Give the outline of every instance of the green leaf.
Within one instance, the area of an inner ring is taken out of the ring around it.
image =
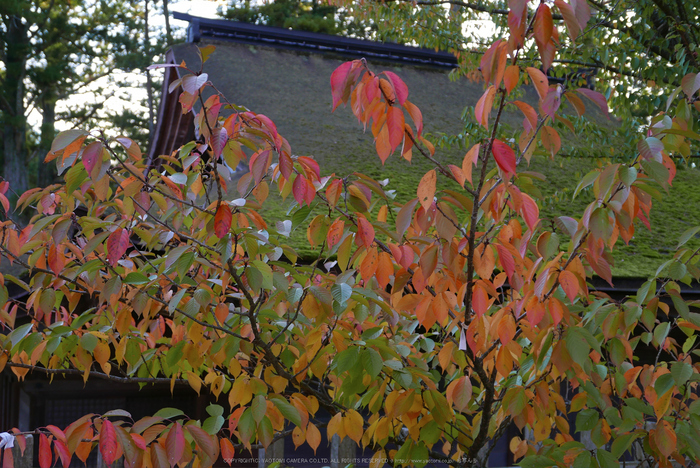
[[[696,226],[685,231],[680,237],[678,243],[677,248],[679,248],[685,244],[692,238],[700,231],[700,226]]]
[[[575,426],[577,431],[588,431],[593,429],[597,423],[599,419],[599,414],[597,410],[593,409],[586,409],[579,412],[576,417],[576,424]]]
[[[138,285],[149,283],[149,279],[143,274],[139,272],[131,272],[125,277],[124,282],[125,284]]]
[[[594,170],[585,175],[581,180],[574,191],[573,198],[577,198],[576,197],[580,191],[589,186],[597,179],[601,172]]]
[[[244,443],[252,442],[252,437],[254,436],[256,428],[256,424],[253,417],[250,407],[243,412],[239,421],[238,428],[239,433],[241,437],[241,441]]]
[[[600,468],[619,468],[620,465],[617,458],[613,456],[610,452],[599,448],[596,453],[596,456],[600,466]]]
[[[213,415],[206,419],[202,425],[202,429],[211,435],[216,435],[220,431],[223,426],[225,422],[225,418],[220,415]]]
[[[331,288],[331,293],[333,297],[341,306],[345,306],[347,300],[351,297],[352,291],[352,287],[346,283],[342,283],[338,284],[334,284]]]
[[[97,337],[91,333],[86,333],[80,338],[81,347],[88,352],[92,353],[99,341]]]
[[[32,323],[29,323],[16,328],[8,336],[13,348],[27,335],[32,328]]]
[[[586,338],[582,332],[582,328],[577,327],[573,327],[568,329],[565,340],[567,349],[573,360],[577,363],[582,364],[589,359],[590,347]]]
[[[684,263],[677,261],[673,261],[668,270],[668,275],[671,279],[676,280],[681,280],[687,273],[687,268]]]
[[[367,348],[362,351],[361,356],[361,361],[365,371],[373,378],[376,378],[380,373],[383,366],[383,361],[380,355],[375,350],[370,348]]]
[[[155,417],[159,417],[165,419],[172,419],[178,416],[184,415],[183,411],[179,409],[175,408],[165,407],[167,408],[163,408],[154,414]]]
[[[357,361],[359,352],[359,348],[352,346],[341,352],[336,355],[334,359],[335,369],[337,374],[339,375],[353,367]]]
[[[297,409],[283,398],[281,397],[271,398],[271,400],[273,403],[286,419],[292,423],[297,426],[301,426],[301,418],[299,413]]]
[[[629,449],[633,441],[637,439],[639,435],[635,433],[630,433],[615,437],[611,447],[611,454],[613,458],[618,459]]]
[[[251,405],[251,409],[253,417],[256,423],[260,423],[265,415],[267,409],[265,397],[262,395],[257,395],[253,400]]]
[[[671,373],[676,383],[679,387],[686,384],[688,380],[689,380],[693,373],[693,367],[689,363],[685,362],[676,362],[671,365]]]

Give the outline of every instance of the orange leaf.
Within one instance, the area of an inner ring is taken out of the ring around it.
[[[469,183],[473,185],[472,178],[472,166],[477,164],[480,148],[480,144],[475,144],[466,154],[463,160],[461,169],[464,176],[465,180],[469,181]]]
[[[666,420],[662,420],[657,423],[657,426],[654,435],[654,440],[659,450],[664,456],[669,457],[676,449],[677,437],[670,423]]]
[[[492,84],[484,93],[481,97],[477,103],[475,107],[475,116],[477,120],[483,127],[488,128],[488,119],[490,114],[492,110],[496,89]]]
[[[550,7],[542,2],[537,9],[534,25],[534,37],[541,55],[542,57],[545,50],[552,38],[553,32],[553,22]],[[543,56],[543,67],[545,70],[548,68],[547,61]]]
[[[327,237],[328,248],[331,248],[338,243],[341,239],[343,234],[344,228],[344,221],[338,217],[331,225],[328,232]]]
[[[314,450],[314,454],[316,454],[316,451],[321,441],[321,434],[317,427],[313,423],[309,423],[306,430],[306,439],[309,445]]]
[[[417,192],[418,199],[424,210],[428,210],[433,203],[436,190],[436,171],[433,169],[425,174],[418,185]]]
[[[513,338],[515,334],[516,330],[516,326],[513,317],[510,313],[506,312],[498,323],[497,332],[500,340],[503,345],[507,345]]]
[[[370,279],[375,273],[377,266],[377,248],[368,248],[367,253],[362,261],[359,269],[362,279],[366,281]]]
[[[335,207],[339,200],[340,196],[342,192],[342,180],[336,179],[330,183],[326,190],[326,197],[331,207]]]
[[[515,65],[511,65],[506,68],[504,77],[504,81],[507,93],[510,94],[517,84],[519,80],[520,74],[520,68]]]
[[[343,424],[342,417],[341,413],[336,413],[331,419],[328,424],[327,429],[327,437],[330,441],[334,435],[339,434],[342,429]],[[344,435],[344,431],[343,432]]]
[[[536,89],[540,99],[544,99],[548,95],[549,84],[548,79],[544,73],[538,69],[533,67],[529,67],[526,69]]]
[[[126,251],[129,240],[129,234],[127,230],[122,228],[118,228],[108,237],[106,246],[108,254],[108,260],[111,265],[115,264],[119,261]]]
[[[561,148],[561,140],[559,135],[557,131],[553,128],[549,126],[544,126],[540,135],[542,143],[544,147],[550,154],[553,157],[558,153]]]
[[[232,214],[230,209],[227,203],[221,203],[218,207],[215,215],[214,226],[215,233],[217,237],[222,238],[227,235],[231,227],[232,219]]]
[[[579,283],[577,278],[575,274],[569,271],[565,270],[560,273],[559,278],[559,282],[567,296],[569,300],[573,303],[579,291]]]
[[[557,298],[551,297],[548,302],[548,306],[553,322],[555,326],[559,324],[563,318],[565,311],[565,306]]]
[[[410,102],[411,101],[405,100],[404,107],[408,112],[416,127],[416,137],[420,138],[423,129],[423,125],[422,114],[419,108]]]
[[[365,218],[361,216],[358,216],[358,229],[357,236],[359,240],[358,246],[363,246],[369,247],[373,244],[375,235],[374,229],[370,222]]]
[[[446,393],[446,398],[449,403],[454,405],[455,409],[461,412],[467,408],[472,396],[472,385],[470,380],[467,376],[463,376],[453,381],[447,388]]]
[[[485,244],[481,244],[475,249],[474,262],[475,269],[478,275],[483,279],[489,279],[492,275],[495,264],[495,256],[492,247]]]
[[[539,208],[536,203],[528,194],[522,193],[522,198],[521,213],[526,223],[530,230],[534,230],[534,228],[539,221]]]
[[[388,128],[388,123],[383,125],[380,130],[375,139],[375,144],[377,153],[383,164],[386,161],[393,151],[394,147],[392,147],[391,138],[390,132]]]
[[[51,244],[48,254],[48,262],[49,266],[53,272],[57,275],[61,273],[65,265],[65,258],[61,247],[60,251],[55,244]]]

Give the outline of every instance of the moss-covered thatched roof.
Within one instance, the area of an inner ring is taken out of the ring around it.
[[[349,109],[340,108],[331,113],[330,74],[343,62],[357,57],[333,53],[216,39],[203,37],[198,46],[214,44],[217,48],[203,67],[211,80],[229,101],[270,117],[276,124],[280,133],[289,140],[294,154],[314,156],[319,162],[323,173],[343,176],[355,172],[361,172],[379,179],[389,178],[389,188],[397,191],[399,201],[414,198],[417,182],[430,167],[430,163],[415,155],[411,164],[394,154],[383,166],[375,153],[371,132],[365,133]],[[409,99],[422,110],[427,137],[437,143],[436,158],[444,163],[460,165],[466,148],[481,136],[472,115],[464,109],[475,104],[484,91],[484,85],[462,78],[452,81],[447,68],[411,64],[369,56],[366,60],[373,71],[391,70],[402,78],[410,90]],[[529,169],[544,174],[547,178],[541,188],[545,201],[544,217],[566,214],[577,215],[591,199],[585,192],[572,202],[572,195],[577,179],[596,166],[602,157],[620,157],[628,149],[632,154],[634,147],[616,135],[617,122],[604,119],[591,102],[586,102],[598,136],[590,139],[572,134],[563,124],[556,124],[562,135],[562,156],[553,160],[536,154]],[[670,195],[655,207],[651,219],[653,232],[640,228],[630,246],[621,247],[616,255],[615,277],[639,277],[653,273],[662,258],[667,258],[682,231],[700,222],[694,207],[700,206],[700,192],[694,188],[700,179],[697,169],[687,168],[679,171]],[[200,63],[193,43],[176,46],[173,50],[174,63],[184,60],[192,69],[199,69]],[[513,105],[502,118],[507,128],[521,129],[522,115]],[[282,219],[290,202],[281,202],[268,211],[269,221]],[[302,255],[311,253],[303,232],[297,232],[295,246]],[[520,99],[536,106],[537,99],[535,91],[526,87]],[[583,125],[576,117],[570,117],[578,129]]]

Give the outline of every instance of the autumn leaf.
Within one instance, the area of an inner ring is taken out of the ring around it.
[[[436,170],[432,170],[427,172],[422,178],[418,185],[417,192],[418,200],[423,208],[423,209],[428,210],[433,203],[436,190],[436,181],[437,179]]]
[[[362,246],[369,247],[374,243],[375,232],[373,227],[371,223],[364,217],[361,216],[357,218],[358,226],[357,236],[359,240],[359,245]]]
[[[129,232],[123,228],[118,228],[108,237],[106,246],[108,254],[108,260],[111,265],[115,265],[125,253],[129,243]]]
[[[514,175],[516,171],[516,160],[514,151],[510,146],[496,139],[494,139],[492,147],[492,153],[499,168],[507,175]]]
[[[228,233],[231,227],[232,219],[232,214],[230,208],[227,203],[221,203],[218,207],[215,216],[214,223],[215,233],[217,237],[221,238],[225,237]]]
[[[99,435],[99,447],[102,458],[107,465],[110,466],[116,461],[118,449],[116,432],[112,423],[107,419],[102,419],[102,426]]]

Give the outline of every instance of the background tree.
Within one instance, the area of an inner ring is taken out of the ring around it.
[[[228,9],[220,13],[227,19],[250,23],[305,31],[365,38],[371,37],[374,29],[369,22],[361,22],[349,16],[345,10],[316,0],[275,0],[270,2],[252,5],[249,0],[234,0]]]
[[[4,70],[1,78],[3,105],[0,109],[4,124],[4,177],[16,183],[17,189],[21,192],[35,183],[43,187],[54,181],[56,172],[53,167],[35,163],[47,153],[56,134],[55,128],[57,120],[73,125],[104,125],[103,103],[119,94],[119,86],[124,80],[113,80],[111,85],[99,85],[116,70],[130,71],[137,67],[145,68],[163,49],[163,45],[149,46],[153,55],[143,54],[144,34],[136,32],[145,28],[143,15],[137,15],[140,3],[87,1],[76,2],[56,1],[47,4],[26,0],[3,2],[2,61]],[[38,147],[35,153],[27,149],[27,115],[38,110],[42,118]],[[79,103],[68,106],[65,111],[57,112],[57,103],[86,92],[88,97],[73,99]],[[28,177],[27,165],[31,162],[31,166],[38,171],[36,177]],[[129,121],[116,115],[114,123]],[[129,126],[128,131],[136,136],[140,132]]]
[[[37,429],[41,468],[59,458],[64,466],[98,446],[108,466],[123,454],[126,466],[171,465],[195,460],[202,466],[286,437],[318,449],[322,430],[373,449],[373,468],[390,459],[393,465],[424,466],[430,457],[452,466],[480,466],[511,423],[533,436],[512,439],[509,448],[522,466],[612,466],[629,450],[650,466],[700,461],[698,386],[700,366],[693,362],[700,317],[683,298],[680,283],[700,280],[696,226],[682,235],[677,250],[633,296],[617,302],[590,288],[593,274],[611,282],[610,257],[618,239],[628,243],[639,223],[645,224],[654,198],[671,185],[677,168],[671,157],[700,137],[693,130],[700,107],[698,74],[683,76],[669,112],[653,118],[640,134],[635,159],[622,163],[605,163],[584,177],[575,191],[590,201],[582,213],[563,213],[552,223],[541,222],[536,196],[537,176],[524,170],[536,145],[556,158],[562,140],[552,123],[565,105],[582,114],[592,105],[609,114],[606,98],[595,90],[550,84],[548,76],[525,60],[533,39],[544,67],[556,57],[555,39],[563,37],[548,5],[519,3],[510,7],[507,35],[491,44],[479,62],[487,89],[472,111],[483,132],[459,165],[444,165],[434,158],[434,145],[422,135],[423,119],[402,79],[391,71],[373,72],[362,59],[343,64],[330,76],[334,109],[344,102],[373,135],[382,162],[398,150],[404,159],[425,158],[435,166],[423,175],[412,201],[396,204],[381,183],[359,173],[343,179],[323,175],[313,158],[293,155],[291,146],[267,117],[239,108],[222,116],[224,97],[214,93],[195,113],[195,136],[211,148],[205,159],[196,142],[186,144],[157,171],[147,172],[137,144],[126,137],[107,139],[101,132],[67,131],[56,137],[49,157],[69,167],[61,188],[29,191],[18,200],[18,208],[38,210],[25,229],[9,219],[2,223],[2,255],[32,270],[25,304],[9,299],[4,282],[0,283],[3,301],[0,367],[9,366],[20,379],[30,371],[127,382],[185,384],[226,401],[209,405],[210,417],[200,422],[170,410],[133,422],[124,410],[83,417],[66,428]],[[258,212],[272,189],[294,200],[298,208],[289,220],[264,220]],[[188,112],[209,86],[206,75],[192,71],[178,82],[181,102]],[[302,225],[319,255],[313,264],[297,264],[294,249],[286,243],[291,228]],[[250,169],[231,196],[219,169],[246,160]],[[588,16],[568,15],[576,3],[556,3],[571,37],[588,27]],[[524,115],[523,127],[514,134],[499,123],[506,104],[516,106]],[[538,110],[517,99],[517,89],[527,79],[539,95]],[[595,451],[574,439],[575,432],[590,430]],[[655,354],[653,362],[639,363],[634,353],[645,346]],[[81,204],[91,216],[76,217],[74,210]],[[0,201],[8,218],[13,215],[3,194]],[[85,297],[95,306],[87,311],[78,307]],[[27,321],[18,321],[18,307],[26,307]],[[321,268],[333,256],[338,270]],[[312,219],[304,205],[319,208]],[[321,423],[320,409],[332,416]],[[562,388],[576,393],[565,400]]]

